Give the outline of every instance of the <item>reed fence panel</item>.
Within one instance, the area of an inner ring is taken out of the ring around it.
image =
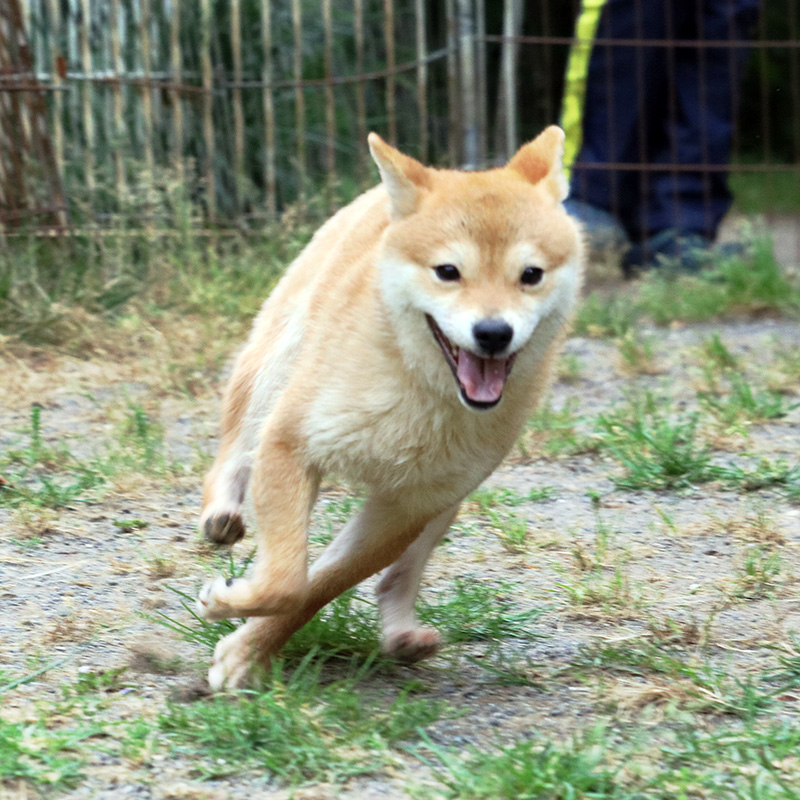
[[[499,163],[546,124],[559,121],[566,65],[580,4],[555,0],[440,0],[229,0],[4,0],[0,5],[0,224],[116,225],[134,197],[147,198],[137,206],[146,217],[164,196],[184,195],[202,224],[256,225],[295,203],[351,194],[371,178],[364,137],[370,129],[430,164],[478,167]],[[790,196],[800,197],[800,47],[796,0],[773,0],[763,11],[756,41],[647,41],[668,54],[681,47],[752,48],[730,168],[745,192],[758,184],[764,212],[794,210]],[[614,168],[681,171],[680,164],[617,164]],[[618,46],[641,46],[643,42],[624,40]]]

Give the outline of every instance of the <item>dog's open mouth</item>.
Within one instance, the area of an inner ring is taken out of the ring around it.
[[[466,349],[455,346],[445,335],[434,319],[430,315],[426,315],[429,326],[458,384],[462,398],[471,407],[478,409],[487,409],[493,407],[500,401],[505,384],[510,373],[516,354],[503,358],[484,358]]]

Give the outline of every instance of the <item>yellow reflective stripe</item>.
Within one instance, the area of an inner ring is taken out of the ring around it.
[[[608,0],[583,0],[581,11],[576,24],[575,36],[576,40],[571,49],[566,72],[564,97],[562,102],[561,125],[565,132],[564,153],[564,170],[567,180],[582,143],[583,115],[587,76],[591,53],[602,10]]]

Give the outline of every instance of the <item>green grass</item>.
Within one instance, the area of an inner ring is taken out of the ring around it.
[[[727,487],[743,492],[751,492],[776,488],[783,491],[784,495],[789,499],[795,496],[800,486],[800,464],[792,465],[782,461],[774,461],[761,457],[753,470],[737,465],[730,465],[721,469],[721,479]]]
[[[569,401],[560,409],[554,408],[551,400],[547,399],[536,409],[527,422],[524,430],[517,442],[517,447],[524,460],[530,460],[537,456],[551,458],[588,452],[594,450],[594,442],[577,431],[576,427],[580,421],[576,413],[577,402]]]
[[[479,580],[476,575],[464,578],[458,578],[434,601],[429,593],[425,593],[420,603],[419,616],[423,622],[436,628],[448,643],[455,644],[470,642],[499,642],[509,640],[532,640],[541,636],[531,625],[542,615],[542,608],[519,609],[523,599],[521,588],[507,583],[490,583]]]
[[[726,427],[737,426],[744,422],[757,423],[783,418],[800,404],[787,402],[786,396],[768,389],[755,389],[743,374],[730,370],[725,373],[729,391],[722,394],[715,392],[699,392],[698,397],[703,407],[710,411],[719,422]]]
[[[655,360],[654,346],[655,342],[654,337],[631,328],[621,337],[617,339],[617,343],[621,359],[629,372],[637,374],[655,374],[658,370]]]
[[[763,237],[752,240],[750,254],[742,257],[718,258],[698,276],[673,278],[654,270],[642,280],[639,297],[641,313],[658,324],[666,324],[675,320],[691,322],[714,318],[733,313],[762,313],[766,311],[797,313],[800,309],[800,288],[791,282],[775,259],[770,241]]]
[[[548,486],[531,488],[527,494],[523,495],[513,489],[502,487],[481,487],[470,494],[465,500],[466,504],[475,503],[481,513],[486,513],[500,506],[516,507],[526,502],[539,502],[551,499],[556,495],[555,487]]]
[[[538,736],[531,740],[521,740],[509,745],[499,744],[490,748],[470,747],[465,754],[438,746],[428,739],[427,746],[432,755],[424,759],[434,770],[434,775],[442,786],[437,796],[461,800],[571,800],[581,798],[610,798],[616,796],[616,770],[605,763],[605,749],[602,732],[598,731],[584,739],[565,744],[541,741]]]
[[[61,347],[94,345],[93,324],[97,321],[113,322],[127,317],[152,321],[176,314],[209,316],[227,320],[250,320],[287,266],[310,238],[316,218],[292,218],[248,236],[211,236],[187,226],[176,229],[174,215],[167,209],[162,218],[155,219],[148,230],[142,229],[134,217],[132,229],[98,236],[89,229],[64,239],[14,237],[0,249],[0,332],[39,344],[55,344]],[[158,214],[158,208],[147,212]]]
[[[604,296],[599,293],[591,293],[584,301],[580,307],[573,326],[573,334],[580,336],[588,336],[598,338],[624,337],[640,318],[640,312],[636,303],[627,296],[621,295]]]
[[[0,454],[0,473],[5,481],[0,486],[0,506],[59,509],[77,502],[90,502],[96,499],[115,477],[132,474],[164,479],[186,474],[187,468],[168,457],[161,426],[152,420],[141,406],[130,403],[113,440],[98,442],[91,456],[79,457],[73,454],[65,440],[55,447],[46,443],[43,431],[43,409],[35,402],[31,407],[29,425],[20,434],[18,442]],[[129,521],[128,525],[144,525],[139,521]]]
[[[17,507],[25,505],[37,508],[60,508],[87,497],[95,489],[105,483],[106,477],[97,465],[82,462],[75,458],[66,446],[51,447],[44,442],[42,427],[42,407],[34,403],[31,407],[29,427],[21,432],[24,442],[0,454],[0,468],[5,482],[0,485],[0,506]]]
[[[101,726],[96,724],[68,725],[52,729],[44,717],[31,722],[7,722],[0,717],[0,782],[16,779],[24,780],[36,786],[58,789],[67,789],[77,786],[84,774],[85,755],[80,750],[80,745],[89,738],[101,732]]]
[[[538,608],[518,610],[522,601],[519,587],[503,582],[486,583],[473,578],[456,578],[435,600],[426,592],[418,603],[420,620],[438,629],[447,643],[456,644],[467,642],[496,642],[511,639],[535,639],[538,635],[531,626],[543,612]],[[314,650],[322,659],[359,657],[374,660],[379,650],[379,629],[376,603],[358,595],[352,588],[326,606],[288,642],[281,654],[292,664]],[[212,650],[218,641],[237,627],[234,621],[226,620],[210,622],[198,616],[194,609],[195,598],[173,588],[188,618],[182,619],[160,612],[146,616],[174,631],[187,640],[201,644]],[[227,574],[242,574],[244,567],[226,570]]]
[[[788,278],[775,259],[770,240],[764,236],[757,236],[748,243],[749,253],[739,257],[713,257],[707,267],[697,275],[679,275],[669,269],[653,269],[640,279],[632,293],[610,295],[592,293],[587,297],[579,310],[574,326],[575,335],[618,338],[624,341],[636,324],[646,319],[662,326],[676,321],[693,322],[722,318],[736,314],[758,314],[769,312],[797,315],[800,311],[800,286]]]
[[[417,696],[419,685],[409,684],[398,690],[378,693],[370,684],[372,666],[369,661],[353,667],[350,675],[329,682],[323,674],[324,664],[312,651],[294,670],[288,679],[284,680],[281,665],[275,664],[268,690],[258,692],[239,692],[233,697],[218,697],[190,704],[170,704],[159,718],[158,725],[172,752],[191,756],[198,771],[205,779],[239,773],[244,769],[263,770],[283,783],[293,785],[307,781],[339,782],[348,777],[376,772],[392,761],[392,748],[402,741],[417,738],[421,729],[438,719],[444,712],[443,705],[424,695]]]
[[[623,474],[611,477],[618,488],[630,490],[649,489],[661,490],[682,488],[720,478],[721,470],[712,464],[710,448],[699,440],[697,431],[699,419],[697,414],[671,416],[661,409],[664,404],[649,394],[636,398],[630,398],[627,406],[597,417],[597,431],[602,447],[612,454],[623,468]]]
[[[718,370],[734,369],[739,366],[739,358],[734,355],[723,342],[719,334],[715,332],[713,335],[704,341],[701,349],[703,354],[710,363]]]
[[[740,599],[755,600],[768,598],[774,595],[782,569],[782,559],[778,553],[762,546],[752,546],[747,549],[743,556],[736,565],[732,590],[733,596]]]
[[[615,534],[611,527],[598,516],[595,522],[595,532],[593,546],[587,546],[577,540],[573,541],[572,550],[573,559],[571,580],[556,583],[555,587],[564,593],[569,605],[579,611],[592,607],[612,615],[630,613],[636,615],[644,602],[643,588],[630,580],[625,564],[625,553],[614,547]]]
[[[761,458],[753,470],[735,463],[713,463],[711,447],[702,440],[698,430],[702,418],[698,412],[670,414],[668,401],[646,393],[639,396],[630,396],[626,404],[597,418],[597,444],[614,457],[622,468],[622,473],[610,476],[617,487],[626,490],[675,490],[717,480],[728,488],[742,492],[749,492],[772,488],[782,489],[788,498],[793,498],[800,487],[800,466]],[[762,419],[769,413],[782,414],[788,411],[781,396],[753,392],[748,384],[742,382],[739,397],[721,408],[736,410],[731,419],[747,417]],[[719,400],[705,401],[707,406]]]
[[[728,176],[734,199],[735,208],[743,214],[756,216],[764,214],[765,208],[769,208],[772,213],[787,214],[796,214],[800,209],[800,195],[797,188],[798,174],[790,172],[777,172],[769,174],[747,173],[738,173],[734,171]]]

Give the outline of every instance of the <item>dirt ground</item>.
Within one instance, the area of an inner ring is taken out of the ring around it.
[[[412,667],[397,666],[368,678],[371,691],[413,681],[421,682],[431,697],[459,710],[425,728],[435,744],[460,750],[535,734],[560,742],[601,720],[613,731],[634,719],[657,727],[671,690],[669,680],[610,671],[601,678],[573,668],[594,647],[651,641],[668,629],[686,648],[702,645],[711,663],[722,665],[740,680],[768,668],[775,656],[771,646],[789,641],[800,628],[797,577],[800,573],[800,510],[776,488],[744,493],[713,482],[675,491],[623,490],[613,484],[622,467],[608,452],[582,448],[547,449],[535,441],[524,458],[516,452],[487,483],[490,488],[512,490],[525,499],[533,489],[552,488],[544,499],[523,500],[510,511],[528,532],[521,546],[510,546],[500,524],[470,502],[426,572],[423,594],[433,600],[457,579],[513,586],[514,606],[542,610],[534,625],[538,638],[500,643],[504,657],[523,665],[527,685],[509,685],[481,663],[493,658],[482,641],[448,646],[434,660]],[[5,720],[24,720],[83,674],[124,669],[125,684],[105,713],[113,720],[153,719],[172,700],[189,703],[201,696],[210,651],[154,622],[157,613],[192,624],[173,588],[194,596],[207,576],[221,566],[196,533],[202,469],[214,447],[219,385],[183,398],[160,390],[157,377],[129,362],[119,364],[10,348],[4,360],[9,381],[0,408],[0,450],[27,443],[32,400],[41,405],[42,435],[46,444],[67,443],[73,455],[89,457],[113,430],[118,409],[139,403],[162,425],[168,458],[186,466],[186,473],[161,482],[145,475],[121,476],[97,495],[55,511],[32,512],[0,506],[0,666],[9,680],[47,669],[0,696]],[[632,388],[649,389],[673,410],[693,409],[702,377],[700,346],[716,333],[747,371],[763,376],[776,351],[800,349],[800,323],[770,318],[641,330],[652,344],[652,362],[641,372],[623,363],[618,342],[608,339],[570,338],[561,379],[553,386],[551,409],[569,409],[577,436],[592,436],[598,414],[617,408]],[[426,786],[431,772],[411,751],[396,748],[392,765],[371,776],[352,779],[339,786],[313,782],[294,793],[256,769],[207,781],[198,776],[193,757],[158,746],[134,760],[117,757],[98,747],[75,788],[50,790],[9,782],[3,790],[8,797],[121,798],[264,798],[403,797],[410,786]],[[760,456],[797,463],[800,407],[781,418],[747,426],[746,434],[715,433],[714,461],[754,464]],[[774,545],[780,551],[780,568],[765,591],[748,593],[742,565],[753,544]],[[600,561],[606,600],[591,601],[586,562]],[[323,526],[325,505],[341,496],[338,487],[329,487],[320,500],[316,524]],[[785,387],[788,406],[799,402],[798,385]],[[250,536],[234,550],[242,559],[252,546]]]

